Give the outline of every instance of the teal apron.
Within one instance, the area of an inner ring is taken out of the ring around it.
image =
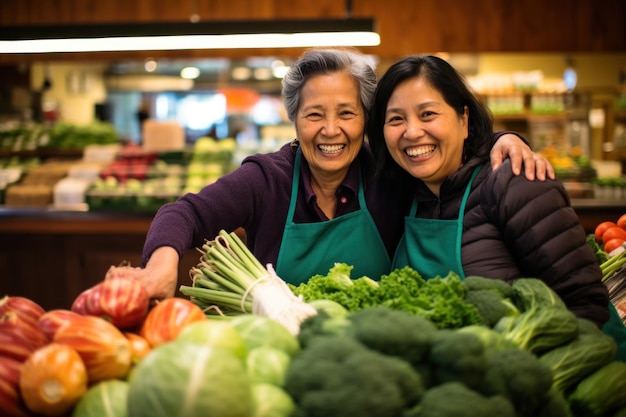
[[[610,316],[608,321],[604,325],[602,329],[604,333],[614,338],[617,345],[617,351],[615,359],[626,363],[626,327],[613,303],[609,303]]]
[[[317,274],[326,275],[336,262],[352,265],[351,277],[355,279],[365,275],[377,281],[381,275],[390,273],[390,259],[384,244],[372,217],[367,209],[365,199],[361,175],[359,175],[359,186],[358,195],[360,210],[325,221],[310,223],[294,223],[293,221],[298,193],[300,174],[300,164],[301,152],[297,153],[295,162],[290,204],[276,266],[276,274],[290,284],[297,285]]]
[[[481,167],[477,166],[474,170],[471,178],[465,190],[457,219],[446,220],[438,219],[416,218],[417,206],[417,200],[414,199],[409,216],[405,217],[404,234],[397,248],[391,269],[401,268],[408,265],[417,271],[426,279],[438,276],[445,277],[451,271],[456,272],[463,280],[465,277],[462,265],[461,250],[463,223],[465,208],[472,184]]]
[[[463,222],[463,216],[470,189],[479,167],[477,167],[466,189],[460,208],[458,220],[447,220],[416,218],[417,201],[414,200],[409,216],[405,218],[405,233],[399,245],[393,260],[392,269],[399,268],[408,265],[415,269],[425,278],[432,278],[438,276],[445,276],[451,271],[458,273],[461,278],[465,279],[461,258],[461,242]],[[616,360],[626,361],[626,328],[613,304],[609,302],[610,317],[603,327],[603,332],[615,339],[617,348]],[[450,242],[454,242],[454,256],[451,256]]]

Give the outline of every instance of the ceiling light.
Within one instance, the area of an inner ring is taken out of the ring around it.
[[[146,59],[144,63],[144,67],[147,73],[148,72],[155,72],[158,67],[158,63],[153,59]]]
[[[260,68],[255,68],[253,72],[254,76],[255,79],[260,80],[268,80],[272,78],[273,74],[271,69],[266,67],[258,67]]]
[[[188,79],[194,79],[198,78],[200,74],[200,70],[196,67],[184,67],[180,72],[180,74],[181,78]]]
[[[250,78],[252,73],[251,69],[247,67],[234,67],[231,71],[231,77],[235,80],[246,80]]]
[[[42,26],[9,26],[3,25],[0,29],[0,53],[43,53],[168,50],[211,49],[254,48],[291,48],[331,46],[375,46],[380,44],[380,35],[374,31],[374,20],[370,18],[358,19],[349,18],[345,19],[281,20],[227,21],[212,21],[172,23],[97,24]]]

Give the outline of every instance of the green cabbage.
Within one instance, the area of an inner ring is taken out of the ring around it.
[[[253,409],[251,384],[242,361],[226,349],[216,346],[189,342],[175,341],[154,348],[134,369],[129,378],[128,407],[128,417],[205,417],[209,416],[230,417],[249,417]]]
[[[252,417],[290,417],[296,408],[294,401],[282,388],[269,384],[256,384],[252,387],[254,407]]]
[[[129,388],[128,382],[115,379],[103,381],[91,386],[87,392],[83,395],[76,405],[71,417],[125,417],[128,415],[127,410],[127,400]]]
[[[252,349],[247,356],[247,369],[250,379],[253,384],[260,383],[266,383],[278,386],[284,386],[285,375],[291,359],[288,354],[281,350],[266,346],[263,346]]]
[[[229,322],[210,319],[193,323],[186,326],[177,337],[177,341],[190,342],[194,342],[212,345],[222,347],[228,350],[242,360],[245,360],[247,353],[247,347],[245,341],[234,327]]]
[[[248,351],[261,346],[269,346],[283,351],[290,356],[294,355],[301,349],[297,338],[288,331],[286,327],[275,321],[267,317],[258,315],[246,314],[234,318],[230,322],[239,333],[246,343]]]

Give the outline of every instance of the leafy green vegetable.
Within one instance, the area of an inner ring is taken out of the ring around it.
[[[246,363],[247,367],[247,371],[251,381],[254,384],[270,384],[282,387],[284,384],[285,375],[291,360],[291,358],[288,354],[281,350],[267,346],[261,346],[251,350],[248,354]]]
[[[513,296],[513,300],[521,311],[526,311],[532,309],[533,307],[548,306],[554,306],[566,308],[565,304],[559,296],[542,280],[535,278],[521,278],[514,281],[511,285],[514,293]]]
[[[572,394],[568,397],[572,410],[576,415],[589,416],[595,416],[606,415],[622,407],[626,407],[626,363],[619,361],[613,361],[598,369],[583,379],[576,387]]]
[[[290,356],[294,356],[300,349],[300,346],[297,337],[293,335],[282,325],[266,317],[251,314],[238,316],[228,321],[238,332],[243,339],[249,351],[261,346],[267,346],[284,351]]]
[[[192,417],[209,416],[232,417],[250,417],[253,407],[251,386],[243,362],[224,348],[196,343],[188,343],[175,341],[156,347],[136,365],[130,377],[127,406],[129,417]]]
[[[290,417],[296,408],[295,404],[289,395],[281,388],[275,385],[259,383],[253,385],[252,390],[254,409],[250,417]]]
[[[378,304],[378,283],[370,278],[364,276],[353,280],[350,276],[353,266],[342,263],[336,263],[329,270],[327,275],[318,274],[313,276],[306,282],[302,283],[297,286],[289,285],[293,293],[298,296],[302,296],[309,303],[316,300],[328,300],[333,301],[341,305],[349,311],[353,311]]]
[[[604,334],[590,334],[585,333],[579,335],[576,339],[569,343],[555,348],[539,356],[540,360],[551,368],[553,375],[553,387],[563,393],[580,382],[585,377],[613,360],[617,350],[616,341],[611,337]]]
[[[235,327],[228,321],[206,320],[192,323],[183,328],[175,340],[185,342],[192,342],[206,344],[221,347],[229,351],[244,362],[248,352],[246,344],[244,340]]]
[[[380,285],[381,291],[381,304],[399,310],[406,311],[430,320],[440,328],[457,328],[473,324],[482,324],[482,319],[474,306],[464,301],[465,289],[458,274],[451,272],[446,277],[436,277],[425,281],[409,267],[394,270],[388,275],[381,277]]]
[[[127,409],[127,402],[129,387],[128,382],[115,379],[103,381],[91,386],[85,394],[80,399],[76,405],[71,417],[100,417],[107,416],[124,417],[128,416]]]
[[[308,302],[315,308],[318,313],[322,311],[326,312],[329,316],[334,317],[346,317],[348,314],[348,310],[342,305],[335,301],[324,299],[318,299]]]
[[[441,328],[457,328],[472,324],[482,324],[482,319],[474,306],[464,301],[466,291],[459,276],[452,272],[447,276],[424,280],[416,270],[408,266],[394,270],[390,274],[381,276],[379,283],[367,277],[361,277],[352,281],[352,286],[346,284],[352,267],[341,263],[336,263],[326,276],[316,275],[307,282],[291,288],[294,294],[301,296],[308,302],[325,299],[339,303],[349,312],[355,312],[369,307],[382,306],[411,313],[428,319]]]
[[[524,312],[515,318],[505,317],[494,328],[500,331],[505,339],[509,340],[521,348],[529,351],[538,354],[568,343],[575,339],[579,333],[579,326],[577,318],[572,312],[565,308],[549,305],[535,306]]]
[[[599,264],[603,263],[608,260],[608,255],[598,243],[596,239],[594,234],[588,234],[586,238],[586,243],[590,246],[594,253]]]

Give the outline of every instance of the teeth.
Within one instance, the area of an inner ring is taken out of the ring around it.
[[[417,157],[424,156],[431,153],[435,150],[435,146],[434,145],[430,145],[428,146],[424,146],[412,148],[410,148],[405,151],[408,156],[413,157]]]
[[[345,145],[318,145],[318,149],[325,153],[336,153],[344,149]]]

